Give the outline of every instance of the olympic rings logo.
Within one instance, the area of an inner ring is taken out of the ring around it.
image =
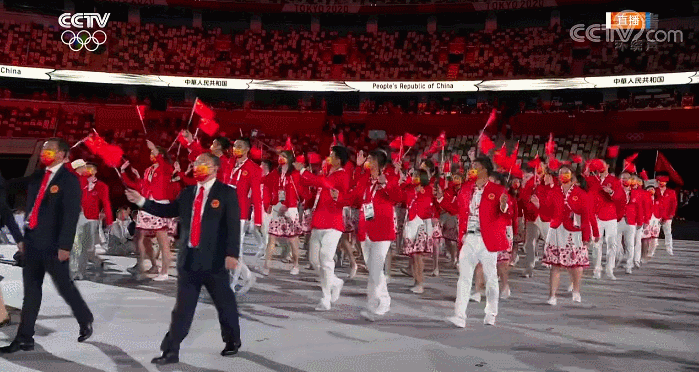
[[[642,133],[627,133],[626,138],[632,141],[638,141],[643,139],[644,138],[644,134]]]
[[[96,51],[98,47],[106,42],[107,38],[106,33],[100,29],[91,34],[88,30],[80,30],[77,34],[70,30],[65,30],[61,35],[61,41],[73,51],[79,51],[83,49],[83,47],[87,50],[92,52]]]

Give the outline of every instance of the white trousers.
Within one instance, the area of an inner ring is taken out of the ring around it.
[[[463,240],[463,245],[459,257],[459,278],[457,284],[457,289],[455,307],[455,314],[457,318],[466,319],[467,315],[467,307],[469,300],[475,268],[480,261],[482,265],[485,280],[486,292],[486,302],[485,311],[486,315],[491,314],[496,317],[498,311],[499,287],[497,272],[497,252],[489,252],[486,248],[481,235],[479,234],[466,234]]]
[[[238,264],[236,268],[232,273],[232,277],[231,288],[235,288],[238,283],[239,279],[242,277],[245,282],[251,279],[252,273],[244,262],[243,242],[245,235],[245,227],[247,220],[240,219],[240,243]]]
[[[331,288],[338,285],[342,282],[334,273],[335,265],[334,257],[338,244],[343,232],[332,229],[312,229],[311,235],[309,241],[309,260],[321,279],[322,297],[321,303],[329,306],[331,301]]]
[[[642,252],[642,243],[643,229],[643,225],[641,225],[636,227],[635,241],[634,248],[634,254],[633,259],[634,263],[640,264]]]
[[[384,266],[387,254],[390,248],[392,241],[384,241],[374,242],[367,238],[361,243],[364,259],[369,272],[367,288],[367,297],[368,303],[367,308],[370,312],[378,315],[382,315],[389,311],[391,299],[388,291],[386,279],[384,272]]]
[[[672,223],[672,220],[668,220],[666,221],[661,224],[665,239],[665,248],[668,250],[672,250],[673,246],[672,233],[671,227]]]
[[[594,253],[595,257],[594,272],[601,272],[602,268],[602,245],[606,243],[607,266],[607,270],[611,272],[614,268],[616,263],[617,239],[617,226],[618,224],[616,220],[603,221],[598,219],[597,221],[600,237],[600,241],[594,244]]]
[[[624,217],[622,220],[618,222],[617,233],[617,246],[618,252],[622,252],[622,244],[625,254],[626,262],[625,266],[628,270],[628,268],[633,268],[633,260],[635,247],[636,237],[636,233],[637,229],[635,225],[629,225]]]

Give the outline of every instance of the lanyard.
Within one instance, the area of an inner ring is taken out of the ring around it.
[[[238,175],[236,181],[236,186],[240,179],[242,173],[240,170],[249,159],[244,160],[239,166],[235,167],[235,168],[231,174],[229,180],[229,184],[231,183],[230,181],[232,181],[233,176],[237,171]]]
[[[314,212],[319,202],[320,196],[323,189],[322,187],[318,187],[316,197],[313,208],[313,210]],[[337,171],[333,172],[329,172],[329,174],[325,177],[327,178],[328,177],[335,172],[344,171],[344,168],[339,168]]]
[[[566,190],[565,192],[562,185],[561,187],[562,192],[563,190],[564,198],[564,203],[566,207],[574,213],[573,210],[568,201],[568,199],[570,195],[575,187],[576,186],[571,186],[566,193]]]
[[[365,191],[364,200],[367,200],[368,203],[372,203],[376,193],[378,189],[378,185],[377,181],[371,180],[372,183],[370,187]],[[369,200],[369,192],[371,192],[371,197]]]

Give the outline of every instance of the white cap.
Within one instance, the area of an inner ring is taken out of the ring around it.
[[[85,166],[88,164],[82,159],[77,159],[71,163],[71,165],[73,169],[77,169],[81,167]]]
[[[658,187],[658,183],[656,179],[649,179],[651,180],[644,181],[644,188],[646,188],[650,186],[654,187]]]

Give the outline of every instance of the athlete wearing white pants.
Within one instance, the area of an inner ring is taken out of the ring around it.
[[[334,272],[335,266],[334,256],[337,249],[337,246],[343,232],[333,229],[313,229],[309,241],[309,259],[311,263],[320,277],[322,292],[322,298],[319,304],[316,308],[317,311],[325,311],[330,310],[331,304],[338,300],[344,282],[336,276]]]
[[[367,288],[368,303],[367,308],[371,314],[380,315],[387,313],[390,309],[391,298],[388,291],[386,277],[383,270],[387,255],[391,245],[392,241],[385,241],[373,242],[367,237],[365,241],[361,242],[361,246],[366,264],[369,274]]]
[[[643,224],[639,226],[636,226],[635,242],[634,246],[633,263],[635,267],[640,268],[642,251]]]
[[[664,234],[665,240],[665,246],[667,251],[669,255],[673,255],[673,246],[672,231],[671,227],[672,223],[672,219],[667,220],[663,221],[661,226]]]
[[[637,229],[635,225],[628,224],[626,218],[621,219],[618,223],[617,248],[621,251],[622,247],[622,243],[626,254],[625,256],[626,260],[625,268],[627,273],[630,274],[633,268],[633,260],[635,248],[636,238]]]
[[[527,221],[525,229],[525,243],[524,247],[526,256],[525,261],[525,277],[530,277],[535,266],[536,254],[536,249],[538,245],[538,241],[540,237],[543,238],[539,226],[536,221]],[[536,218],[539,220],[539,217]]]
[[[480,261],[482,265],[486,288],[485,292],[486,298],[486,304],[485,308],[486,320],[492,319],[493,324],[498,311],[499,293],[499,286],[497,272],[497,252],[491,252],[487,250],[480,233],[469,233],[464,236],[462,243],[463,243],[459,256],[459,278],[457,282],[457,290],[455,306],[455,319],[451,321],[461,327],[465,326],[466,315],[475,268]]]
[[[598,279],[601,277],[602,265],[602,245],[606,243],[606,254],[607,258],[606,273],[607,277],[614,280],[613,270],[615,266],[616,261],[618,226],[618,222],[614,220],[603,221],[598,219],[598,225],[600,236],[600,238],[598,242],[594,244],[595,259],[594,272],[594,277]]]

